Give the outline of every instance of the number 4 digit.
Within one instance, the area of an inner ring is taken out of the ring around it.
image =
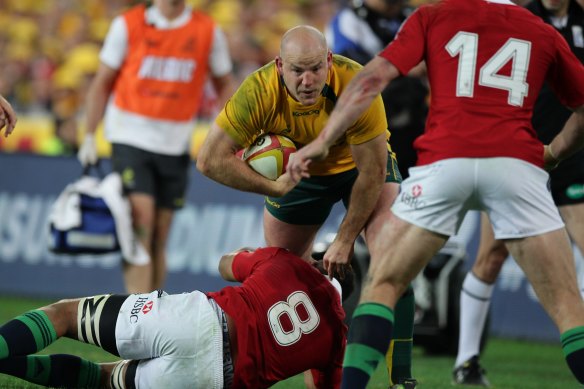
[[[514,106],[522,106],[524,97],[528,94],[527,72],[530,58],[531,43],[527,41],[511,38],[481,67],[479,74],[479,85],[509,91],[508,104]],[[446,44],[446,49],[452,57],[459,56],[456,91],[456,96],[465,97],[474,97],[474,86],[479,36],[477,34],[460,31]],[[500,70],[511,61],[511,72],[509,76],[499,74]]]

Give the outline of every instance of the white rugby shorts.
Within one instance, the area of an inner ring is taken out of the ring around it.
[[[123,359],[141,360],[137,368],[135,380],[136,388],[223,388],[223,363],[222,330],[217,315],[209,303],[207,296],[198,291],[189,293],[169,295],[163,292],[156,291],[151,293],[130,295],[123,303],[118,316],[115,334],[118,351]]]
[[[437,233],[450,236],[456,234],[468,210],[479,210],[487,213],[491,222],[496,239],[508,239],[528,237],[541,234],[562,228],[564,224],[552,199],[548,186],[549,174],[544,170],[532,164],[519,159],[498,157],[494,158],[453,158],[409,169],[410,176],[402,182],[400,192],[392,207],[393,214],[412,224]]]

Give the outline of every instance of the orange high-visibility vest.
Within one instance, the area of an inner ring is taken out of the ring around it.
[[[128,51],[125,61],[122,65],[114,89],[116,106],[123,110],[156,119],[180,121],[188,121],[196,115],[201,101],[204,84],[209,70],[208,61],[214,36],[214,22],[209,16],[193,10],[191,20],[185,25],[176,29],[161,30],[147,24],[145,18],[146,7],[141,5],[127,11],[123,16],[128,29]]]

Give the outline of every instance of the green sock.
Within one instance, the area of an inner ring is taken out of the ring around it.
[[[44,311],[38,310],[33,310],[15,318],[4,325],[0,329],[0,359],[12,356],[21,356],[31,354],[43,349],[52,343],[57,339],[57,335],[53,325]]]
[[[395,321],[391,343],[386,358],[386,363],[388,370],[388,376],[390,380],[390,385],[400,383],[401,380],[413,377],[411,371],[412,359],[413,333],[415,306],[415,299],[411,284],[398,301],[395,308]]]
[[[100,366],[92,362],[80,358],[76,356],[63,354],[55,355],[34,355],[10,357],[0,360],[0,373],[7,374],[40,385],[59,388],[98,388],[100,383]]]
[[[391,336],[394,317],[393,312],[390,308],[381,304],[373,303],[363,303],[358,306],[353,315],[349,330],[346,350],[343,365],[342,389],[348,389],[365,388],[378,363],[383,357],[387,351]]]
[[[567,362],[573,374],[578,380],[580,384],[584,384],[584,326],[578,326],[562,333],[560,338],[561,340],[563,352]]]

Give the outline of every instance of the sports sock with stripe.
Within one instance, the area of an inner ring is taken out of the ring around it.
[[[584,384],[584,326],[580,326],[571,329],[563,333],[560,337],[565,358],[573,374],[581,384]]]
[[[52,343],[57,340],[57,335],[53,325],[44,311],[38,310],[33,310],[15,318],[4,325],[0,329],[0,359],[12,356],[22,356],[34,353],[45,348]]]
[[[470,271],[467,274],[464,279],[460,296],[460,327],[458,347],[458,351],[454,366],[459,367],[475,355],[480,355],[480,343],[487,319],[491,299],[494,289],[494,284],[490,284],[481,280]]]
[[[49,387],[66,388],[99,388],[100,380],[100,365],[80,358],[76,356],[64,354],[56,354],[54,355],[34,355],[10,357],[0,360],[0,373],[6,374],[23,379],[29,382]]]
[[[384,305],[376,303],[362,303],[356,309],[353,315],[349,330],[348,341],[343,364],[342,389],[352,389],[365,388],[371,376],[374,372],[380,360],[384,358],[391,340],[394,317],[393,311],[388,307]]]
[[[415,305],[414,292],[411,284],[398,301],[395,308],[395,320],[391,342],[389,349],[386,355],[386,361],[388,372],[389,384],[391,385],[400,383],[404,379],[412,378],[411,368],[412,364],[413,331],[414,323]]]

